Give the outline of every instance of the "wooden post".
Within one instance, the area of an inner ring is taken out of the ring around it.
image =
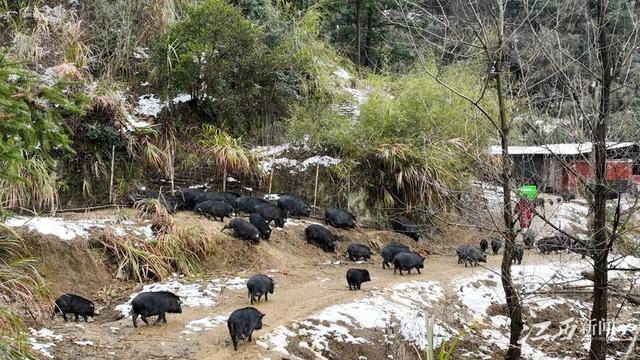
[[[227,169],[225,164],[223,172],[223,192],[227,191],[226,190],[227,173]]]
[[[112,146],[111,161],[111,172],[110,176],[109,197],[109,202],[112,203],[114,202],[114,193],[113,195],[114,189],[114,172],[115,152],[115,145]]]
[[[268,193],[271,194],[272,190],[273,171],[273,168],[272,168],[270,173],[269,180]]]
[[[175,160],[175,144],[170,146],[170,171],[171,179],[170,177],[171,183],[171,194],[175,196],[174,178],[175,180],[175,170],[174,166]]]
[[[319,163],[317,163],[316,168],[315,184],[314,195],[314,201],[313,205],[314,209],[314,211],[317,205],[317,192],[318,188],[319,170]]]

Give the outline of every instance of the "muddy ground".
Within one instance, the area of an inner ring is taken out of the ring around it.
[[[131,294],[141,289],[142,285],[113,279],[113,268],[109,267],[100,251],[87,246],[92,240],[80,240],[63,243],[50,237],[31,238],[30,245],[35,255],[39,258],[56,295],[62,292],[78,293],[95,300],[102,314],[88,323],[66,323],[59,317],[34,326],[47,328],[63,337],[48,351],[57,359],[276,359],[289,357],[255,344],[255,340],[266,341],[265,336],[281,325],[288,326],[297,320],[305,319],[331,305],[351,302],[371,296],[372,292],[402,282],[435,280],[443,286],[445,300],[437,303],[429,312],[449,325],[460,321],[454,315],[457,298],[452,280],[483,270],[457,264],[457,258],[452,255],[454,245],[462,242],[475,243],[483,234],[469,232],[444,234],[438,239],[428,239],[419,243],[393,232],[369,229],[341,230],[332,229],[340,238],[337,255],[327,254],[305,242],[303,232],[306,225],[319,221],[313,219],[292,221],[283,229],[274,229],[271,240],[252,246],[219,232],[223,223],[206,220],[188,213],[180,213],[175,216],[176,222],[191,224],[213,234],[225,251],[212,258],[206,272],[196,278],[182,278],[182,282],[235,277],[248,278],[255,273],[264,273],[274,277],[277,283],[275,294],[254,306],[266,315],[263,329],[254,333],[254,343],[240,343],[238,351],[233,350],[225,323],[204,331],[184,333],[186,323],[207,317],[226,316],[234,310],[250,305],[245,288],[223,289],[213,307],[183,307],[183,314],[167,314],[168,324],[133,328],[130,317],[123,318],[113,307],[127,301]],[[392,241],[401,241],[416,250],[429,250],[432,254],[428,256],[422,274],[394,275],[392,270],[382,270],[382,258],[377,254],[367,263],[353,264],[343,254],[350,243],[361,243],[376,247]],[[332,342],[324,356],[330,359],[388,359],[389,355],[401,359],[415,359],[419,357],[417,349],[403,341],[391,328],[379,331],[365,330],[360,335],[370,341],[366,345]],[[361,291],[349,291],[345,278],[346,271],[353,267],[369,269],[373,282],[364,283]],[[544,256],[532,251],[526,251],[525,264],[546,263],[557,256]],[[315,359],[313,354],[298,347],[294,338],[289,347],[291,354],[304,359]],[[489,256],[484,268],[493,269],[500,268],[501,254]],[[113,216],[113,211],[104,211],[97,214],[73,215],[80,218]],[[472,341],[460,343],[466,353],[478,345]]]

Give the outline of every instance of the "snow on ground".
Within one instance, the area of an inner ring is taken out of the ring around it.
[[[293,174],[306,171],[309,168],[314,167],[317,165],[324,167],[329,167],[334,166],[340,163],[341,159],[334,158],[329,156],[324,155],[322,156],[313,156],[303,160],[290,159],[285,157],[261,160],[260,163],[260,168],[265,172],[269,172],[273,169],[289,169],[289,173]]]
[[[140,46],[135,48],[133,53],[133,57],[137,59],[147,59],[149,58],[148,51],[149,53],[149,48],[145,47],[140,47]]]
[[[173,103],[176,104],[190,101],[192,100],[192,96],[190,94],[182,93],[173,98]]]
[[[133,293],[127,303],[118,305],[114,308],[124,316],[129,316],[131,309],[130,303],[136,296],[142,292],[148,292],[169,291],[179,296],[183,306],[190,307],[211,307],[217,304],[217,299],[220,294],[227,289],[234,290],[246,287],[246,279],[237,277],[230,279],[214,279],[206,282],[198,281],[188,284],[175,280],[159,283],[145,284],[140,292]]]
[[[114,219],[78,220],[71,220],[58,217],[43,217],[13,216],[5,221],[5,225],[18,228],[25,228],[29,231],[35,231],[43,234],[56,236],[63,240],[71,240],[77,237],[86,238],[89,236],[91,231],[97,229],[112,228],[117,236],[123,236],[127,234],[132,234],[144,237],[148,239],[154,237],[150,225],[141,226],[129,221],[118,222]]]
[[[137,128],[141,128],[150,127],[151,123],[141,120],[140,120],[133,115],[128,113],[125,114],[128,124],[127,123],[127,128],[130,132]]]
[[[199,332],[208,330],[212,329],[217,326],[226,322],[228,316],[216,315],[218,316],[213,316],[207,317],[200,319],[191,321],[186,324],[185,329],[182,333],[183,335],[187,335],[195,332]]]
[[[145,94],[138,98],[137,106],[135,108],[135,113],[146,116],[157,117],[162,110],[163,106],[160,99],[157,95],[153,94]]]
[[[575,359],[560,353],[559,357],[553,357],[550,353],[540,350],[541,345],[565,340],[574,336],[583,343],[588,343],[589,335],[584,329],[584,324],[588,322],[591,304],[579,298],[559,297],[553,293],[545,294],[546,291],[560,290],[568,287],[589,288],[593,283],[583,278],[581,272],[592,270],[592,265],[574,254],[562,255],[551,263],[534,265],[512,265],[513,282],[523,289],[523,306],[527,320],[523,334],[522,347],[524,359]],[[478,272],[472,275],[459,278],[453,281],[454,288],[463,307],[474,320],[473,324],[482,323],[490,327],[482,329],[479,333],[489,343],[503,348],[508,344],[509,320],[506,316],[500,315],[488,316],[488,309],[492,305],[505,303],[499,275],[495,269]],[[623,324],[613,328],[612,338],[624,336],[628,339],[635,328],[635,324]],[[640,259],[632,257],[626,257],[616,260],[624,267],[632,267],[640,265]],[[491,350],[488,346],[479,346],[486,358],[490,358]],[[611,279],[620,276],[632,276],[625,272],[611,272]],[[562,311],[558,318],[549,320],[549,313],[544,311],[558,312]],[[470,358],[477,358],[483,354],[473,353]],[[568,334],[574,325],[575,334]],[[573,349],[567,348],[566,353],[571,354]]]
[[[255,153],[259,157],[274,157],[283,153],[289,150],[295,150],[299,147],[291,143],[284,144],[267,146],[258,146],[250,150]]]
[[[281,325],[275,328],[274,331],[264,337],[264,341],[260,340],[256,340],[256,344],[265,348],[270,348],[275,351],[288,355],[289,355],[287,348],[289,342],[289,338],[296,336],[294,332],[290,330],[286,327]]]
[[[86,340],[84,341],[74,341],[75,344],[82,346],[93,346],[94,342],[90,340]]]
[[[260,162],[259,166],[263,172],[269,172],[273,169],[288,169],[291,174],[302,172],[317,165],[325,167],[335,166],[342,160],[325,155],[317,155],[301,160],[291,159],[284,155],[289,152],[301,150],[307,151],[311,150],[308,146],[309,136],[305,135],[302,140],[295,142],[276,145],[262,146],[257,146],[251,150],[258,158]]]
[[[273,193],[275,194],[267,194],[263,195],[263,199],[267,200],[268,201],[276,201],[280,199],[280,196],[281,195]]]
[[[341,104],[336,104],[335,109],[338,114],[351,116],[354,121],[357,121],[359,116],[359,107],[367,101],[368,97],[372,90],[371,88],[362,89],[355,87],[353,78],[347,70],[343,68],[338,68],[332,73],[336,78],[339,87],[345,92],[351,95],[355,101]]]
[[[503,201],[503,191],[502,187],[483,182],[475,182],[474,186],[479,190],[482,197],[485,200],[487,208],[492,208],[497,205],[501,205]]]
[[[59,342],[63,339],[62,335],[55,334],[52,330],[45,328],[38,330],[32,329],[34,328],[29,328],[30,336],[27,337],[28,342],[33,350],[38,352],[47,358],[53,359],[55,357],[47,350],[55,346],[55,342]]]
[[[310,350],[319,358],[323,358],[322,351],[328,347],[330,339],[342,342],[359,343],[368,343],[367,339],[353,335],[351,329],[383,329],[390,325],[398,325],[403,337],[414,343],[421,348],[425,348],[427,343],[425,310],[435,303],[444,299],[443,290],[436,282],[430,282],[413,281],[398,284],[379,291],[374,291],[372,296],[349,303],[330,306],[310,317],[301,321],[295,322],[290,326],[276,328],[273,332],[262,337],[261,345],[272,350],[288,353],[287,346],[294,346],[289,344],[289,338],[296,336],[305,339],[297,345]],[[451,332],[444,327],[436,324],[434,330],[436,339],[448,337]]]
[[[535,311],[541,310],[558,304],[558,299],[537,295],[530,295],[543,290],[549,290],[549,287],[560,284],[575,286],[589,286],[591,282],[583,278],[580,274],[583,270],[588,270],[591,266],[588,262],[578,260],[572,255],[568,255],[566,260],[548,264],[528,265],[512,265],[513,282],[522,287],[525,294],[524,305]],[[485,270],[454,280],[454,285],[461,302],[476,320],[486,320],[487,310],[491,305],[505,303],[499,270]],[[564,302],[571,299],[561,299]]]
[[[564,202],[559,205],[556,215],[556,225],[564,231],[570,233],[574,233],[583,238],[587,238],[588,224],[588,217],[589,209],[587,205],[584,201],[573,201],[571,202]]]
[[[445,291],[439,283],[431,281],[413,281],[393,285],[381,290],[372,290],[370,296],[353,302],[329,306],[313,315],[285,326],[279,326],[255,342],[268,350],[280,352],[294,358],[290,353],[299,348],[312,352],[316,358],[324,358],[322,352],[334,341],[358,344],[369,343],[369,339],[357,335],[355,331],[363,329],[384,329],[390,326],[397,326],[403,338],[423,349],[427,346],[426,322],[431,310],[445,301]],[[566,353],[559,347],[557,356],[547,352],[552,341],[562,341],[564,321],[570,326],[577,325],[576,335],[579,342],[590,335],[580,332],[580,327],[589,317],[589,301],[567,297],[559,298],[553,294],[544,294],[545,291],[562,289],[566,286],[587,287],[592,283],[582,277],[581,272],[590,269],[592,265],[574,254],[563,254],[546,264],[532,265],[513,265],[512,270],[515,284],[523,289],[523,303],[527,318],[522,346],[524,359],[538,360],[547,359],[567,360],[574,359],[572,349],[567,349]],[[474,337],[481,336],[479,350],[466,354],[464,358],[481,358],[490,359],[496,347],[504,348],[508,344],[509,318],[504,315],[495,315],[492,306],[504,304],[504,295],[498,270],[479,270],[471,274],[455,279],[448,285],[460,302],[449,303],[454,316],[465,328],[457,330],[434,317],[434,343],[438,344],[444,339],[450,339],[461,331],[470,331]],[[629,338],[635,329],[636,324],[615,324],[611,338]],[[640,267],[640,258],[626,257],[616,260],[623,267]],[[549,312],[557,313],[561,311],[560,318],[551,320],[560,323],[544,332]],[[632,276],[620,271],[622,276]]]

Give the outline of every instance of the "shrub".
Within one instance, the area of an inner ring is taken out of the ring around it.
[[[62,117],[83,112],[84,96],[74,93],[69,83],[60,81],[50,86],[34,74],[9,61],[0,48],[0,104],[2,110],[0,114],[0,191],[0,207],[27,207],[37,210],[56,207],[57,195],[55,164],[52,154],[70,151],[66,130],[62,123]]]
[[[156,43],[153,58],[159,82],[171,97],[184,92],[191,94],[197,101],[198,108],[210,119],[226,126],[236,134],[244,134],[263,124],[265,119],[276,119],[287,113],[289,102],[295,99],[295,68],[286,53],[269,49],[263,42],[263,33],[240,13],[238,9],[220,0],[209,0],[188,8],[184,19],[170,26],[166,34],[160,37]]]

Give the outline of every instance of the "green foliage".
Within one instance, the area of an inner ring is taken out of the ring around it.
[[[427,360],[448,360],[455,359],[454,354],[458,342],[462,337],[464,333],[459,333],[449,344],[444,340],[440,343],[439,351],[436,352],[436,348],[434,345],[434,323],[433,318],[429,317],[428,316],[426,325],[427,329],[427,348],[424,352],[424,358]]]
[[[471,148],[488,146],[491,132],[481,114],[470,104],[441,85],[431,77],[422,74],[417,70],[415,75],[396,77],[371,76],[366,80],[355,81],[360,89],[368,92],[368,100],[359,107],[359,116],[356,121],[350,116],[341,115],[330,103],[339,97],[328,97],[327,104],[321,102],[309,103],[306,109],[295,111],[291,123],[291,131],[295,139],[309,133],[312,145],[329,148],[331,152],[345,159],[355,161],[358,165],[345,176],[339,171],[335,171],[340,183],[358,181],[353,187],[367,189],[369,204],[384,208],[399,207],[408,209],[430,205],[446,206],[453,190],[460,190],[474,178],[471,168],[471,158],[467,155]],[[480,102],[492,115],[496,113],[493,90],[484,88],[478,67],[470,63],[442,67],[437,76],[469,97],[477,97],[484,92],[484,99]],[[430,72],[437,72],[434,66]]]
[[[0,305],[0,358],[8,360],[22,360],[26,359],[31,360],[36,358],[31,352],[27,339],[22,332],[26,329],[21,318],[14,313]]]
[[[225,124],[236,134],[245,134],[256,128],[266,119],[276,119],[287,113],[289,103],[296,98],[296,64],[292,62],[286,52],[271,50],[263,44],[263,33],[241,14],[239,10],[221,0],[209,0],[188,8],[184,19],[170,26],[166,34],[160,38],[155,47],[153,58],[159,80],[169,97],[185,91],[197,99],[199,109],[209,118]]]
[[[44,309],[43,305],[49,298],[49,293],[45,286],[45,282],[35,267],[35,260],[22,257],[24,250],[24,244],[17,234],[0,223],[0,296],[9,300],[9,304],[20,304],[30,309],[36,320],[42,319]],[[31,354],[28,343],[23,333],[25,329],[22,319],[10,309],[0,303],[0,359],[32,359],[36,358]]]
[[[68,83],[59,82],[51,86],[45,85],[39,77],[15,64],[11,63],[6,56],[0,54],[0,134],[0,207],[30,207],[36,210],[55,207],[57,190],[55,184],[55,161],[52,154],[71,151],[65,128],[62,124],[62,118],[81,113],[85,99],[83,95],[75,93]]]

